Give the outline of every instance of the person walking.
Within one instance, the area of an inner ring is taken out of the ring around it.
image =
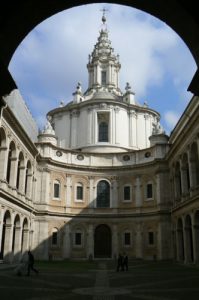
[[[125,252],[123,255],[123,270],[129,271],[128,270],[128,256]]]
[[[30,276],[30,270],[34,271],[37,275],[39,272],[38,270],[34,268],[34,263],[35,259],[34,261],[34,255],[30,252],[32,251],[28,251],[28,263],[27,276]]]
[[[121,253],[119,253],[117,261],[117,272],[120,271],[120,268],[122,271],[123,267],[123,255],[122,257]]]

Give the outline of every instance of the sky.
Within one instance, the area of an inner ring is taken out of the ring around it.
[[[107,9],[106,16],[109,35],[115,54],[119,54],[121,66],[120,75],[120,88],[124,93],[126,82],[130,83],[136,99],[141,105],[146,101],[149,107],[159,112],[161,116],[161,123],[167,134],[170,134],[176,123],[192,97],[191,93],[187,89],[196,70],[196,64],[188,48],[181,38],[169,27],[163,22],[149,14],[130,7],[112,4],[101,3],[85,5],[63,11],[47,19],[38,25],[29,33],[16,50],[9,64],[9,70],[21,94],[41,130],[45,124],[47,112],[59,106],[61,101],[66,104],[72,100],[72,94],[75,90],[78,82],[82,82],[83,92],[88,88],[88,73],[87,69],[88,55],[92,52],[97,41],[102,24],[101,20],[103,8]]]

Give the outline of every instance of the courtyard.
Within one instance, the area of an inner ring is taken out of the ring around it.
[[[139,300],[177,300],[198,299],[199,295],[199,268],[195,266],[186,266],[170,262],[154,262],[134,260],[129,262],[129,271],[124,271],[116,272],[116,261],[75,261],[53,262],[36,262],[35,267],[39,269],[39,276],[32,273],[30,277],[24,275],[20,276],[16,276],[13,267],[2,265],[0,267],[0,300],[19,300],[48,300],[71,299],[117,300],[118,299],[126,300],[130,299]]]

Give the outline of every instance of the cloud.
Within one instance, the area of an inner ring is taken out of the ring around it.
[[[162,87],[162,93],[164,93],[165,85],[165,80],[169,78],[171,82],[175,87],[178,97],[187,98],[186,88],[193,75],[196,68],[194,61],[187,48],[174,31],[173,31],[166,25],[150,15],[135,9],[125,6],[106,4],[92,4],[77,7],[61,12],[49,18],[37,26],[24,40],[20,45],[13,56],[9,69],[26,101],[31,104],[31,109],[35,115],[43,113],[45,109],[56,107],[62,99],[65,103],[70,102],[78,80],[82,82],[83,89],[86,90],[88,83],[88,74],[86,66],[88,59],[88,55],[92,52],[101,28],[101,20],[102,12],[100,11],[104,6],[108,8],[107,21],[109,33],[109,37],[116,54],[120,54],[120,61],[122,65],[120,76],[120,86],[123,91],[127,80],[135,92],[138,101],[144,102],[145,98],[150,99],[150,95],[148,91],[153,88]],[[156,110],[161,110],[161,98],[157,104]],[[167,106],[163,108],[168,110],[172,103],[168,101]],[[176,93],[173,98],[177,97]]]
[[[180,113],[175,111],[166,111],[163,117],[165,120],[167,124],[167,126],[166,130],[170,132],[175,126],[180,116]]]

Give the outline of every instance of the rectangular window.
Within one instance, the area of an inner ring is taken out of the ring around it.
[[[108,112],[102,112],[104,113],[99,113],[97,114],[98,122],[98,142],[108,142],[109,140],[109,117],[110,117]]]
[[[130,246],[131,244],[131,237],[130,232],[125,232],[124,235],[124,245],[126,246]]]
[[[76,233],[75,234],[75,245],[76,245],[80,246],[82,243],[82,233],[78,232]]]
[[[130,201],[131,200],[130,197],[131,199],[130,192],[130,186],[125,186],[124,189],[124,201]]]
[[[83,187],[81,186],[77,186],[77,194],[76,199],[79,200],[83,200]]]
[[[54,198],[59,198],[60,194],[59,196],[60,191],[60,187],[59,183],[54,183]]]
[[[101,83],[102,85],[106,85],[106,71],[102,71],[101,74]]]
[[[148,241],[149,245],[153,245],[154,243],[154,233],[152,232],[148,232]]]
[[[147,184],[147,198],[153,198],[153,188],[152,184]]]
[[[52,245],[57,245],[57,232],[53,232],[52,235]]]

